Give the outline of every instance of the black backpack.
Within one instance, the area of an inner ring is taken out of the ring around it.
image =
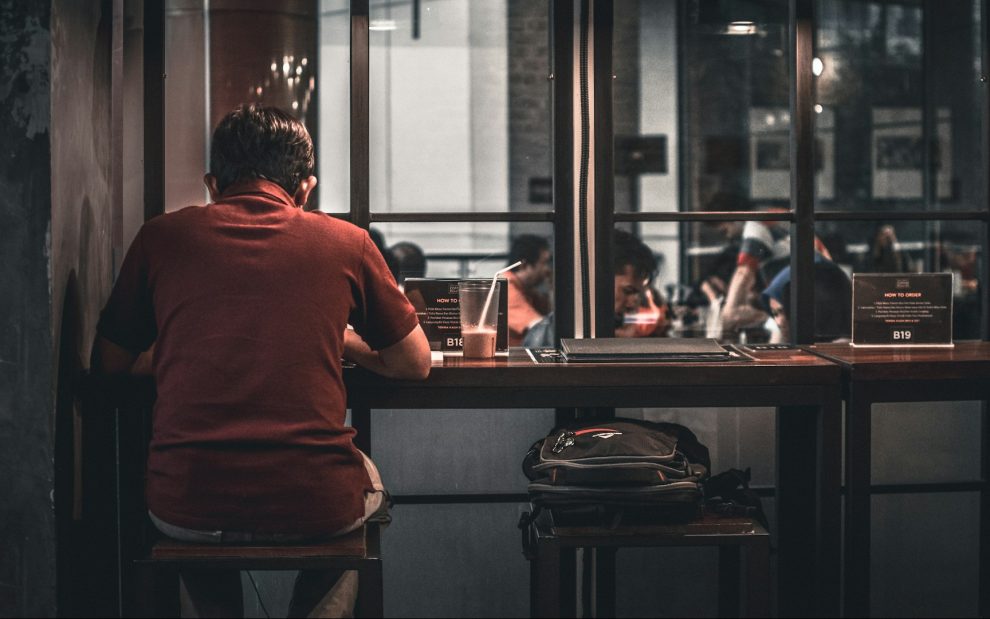
[[[535,512],[525,520],[532,520],[542,508],[551,507],[558,522],[568,520],[576,524],[616,526],[621,522],[678,522],[692,519],[699,515],[702,502],[702,484],[710,468],[709,452],[687,428],[677,424],[618,418],[603,420],[582,420],[556,428],[546,437],[533,444],[523,461],[523,471],[531,481],[528,488]]]

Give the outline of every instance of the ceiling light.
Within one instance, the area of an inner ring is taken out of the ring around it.
[[[815,76],[819,76],[823,73],[824,67],[823,61],[819,57],[814,57],[812,63],[812,71]]]
[[[735,21],[728,24],[725,33],[731,35],[749,35],[756,34],[757,30],[756,24],[751,21]]]
[[[374,31],[393,31],[397,28],[395,20],[371,20],[369,24],[369,30]]]

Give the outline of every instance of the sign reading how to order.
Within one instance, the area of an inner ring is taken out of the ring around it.
[[[852,338],[854,346],[952,346],[952,273],[934,273],[930,274],[853,274],[853,312]]]

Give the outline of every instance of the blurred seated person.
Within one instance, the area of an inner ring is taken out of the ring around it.
[[[652,250],[633,234],[616,228],[613,233],[614,311],[615,337],[645,337],[663,333],[668,328],[665,301],[650,285],[657,272],[657,262]]]
[[[399,242],[388,249],[394,261],[396,270],[392,273],[402,289],[406,278],[421,278],[426,276],[426,257],[421,247],[411,242]]]
[[[373,243],[385,261],[390,273],[391,273],[395,279],[398,267],[396,260],[391,251],[387,248],[384,236],[382,232],[375,228],[369,228],[368,233]]]
[[[622,324],[615,327],[615,337],[662,337],[667,335],[671,326],[668,313],[668,307],[662,294],[651,285],[648,285],[638,297],[637,304],[634,310],[627,309],[622,316]]]
[[[848,340],[851,331],[852,289],[851,281],[844,271],[833,262],[817,254],[814,266],[814,341],[819,342],[827,342]],[[764,291],[762,297],[780,330],[779,337],[775,337],[772,341],[790,341],[791,293],[791,268],[787,266],[777,274]]]
[[[720,253],[712,259],[706,260],[704,271],[687,299],[687,304],[693,306],[716,304],[718,300],[724,298],[728,290],[728,285],[735,270],[740,249],[744,225],[743,221],[705,221],[705,226],[716,231],[725,243]],[[744,212],[750,210],[752,204],[741,194],[736,192],[718,191],[701,207],[704,212]]]
[[[525,335],[528,330],[550,313],[551,306],[548,294],[542,289],[551,279],[551,255],[549,243],[545,238],[536,235],[524,234],[513,238],[508,258],[508,264],[523,262],[520,266],[505,274],[508,285],[508,312],[509,346],[518,346],[522,344]]]
[[[614,315],[616,337],[640,337],[663,333],[666,329],[666,313],[663,309],[664,303],[658,293],[652,293],[645,306],[643,299],[656,272],[656,260],[651,250],[636,237],[630,233],[617,229],[613,233]],[[523,340],[523,346],[530,348],[555,347],[553,312],[529,328]],[[647,314],[652,313],[652,321],[640,321],[631,317],[639,315],[642,309]],[[625,323],[628,315],[630,323]]]
[[[898,247],[898,241],[894,227],[888,224],[882,224],[877,227],[870,245],[870,259],[869,270],[876,273],[900,273],[908,271],[908,261],[906,256]]]
[[[743,227],[741,244],[736,266],[729,284],[721,314],[721,319],[723,335],[749,327],[761,325],[767,320],[767,313],[758,306],[760,298],[756,293],[761,268],[771,260],[790,257],[790,238],[789,223],[780,221],[747,221]],[[823,243],[815,236],[815,252],[825,258],[831,260],[831,256]]]

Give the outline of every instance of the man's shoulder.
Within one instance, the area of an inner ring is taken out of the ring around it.
[[[142,226],[142,231],[145,235],[149,234],[162,233],[167,231],[185,227],[190,225],[194,225],[195,221],[207,217],[206,206],[187,206],[180,209],[158,215],[147,221]]]
[[[321,211],[305,211],[299,210],[300,216],[303,221],[310,225],[324,229],[329,232],[337,234],[361,239],[368,234],[365,230],[354,224],[328,213]]]

